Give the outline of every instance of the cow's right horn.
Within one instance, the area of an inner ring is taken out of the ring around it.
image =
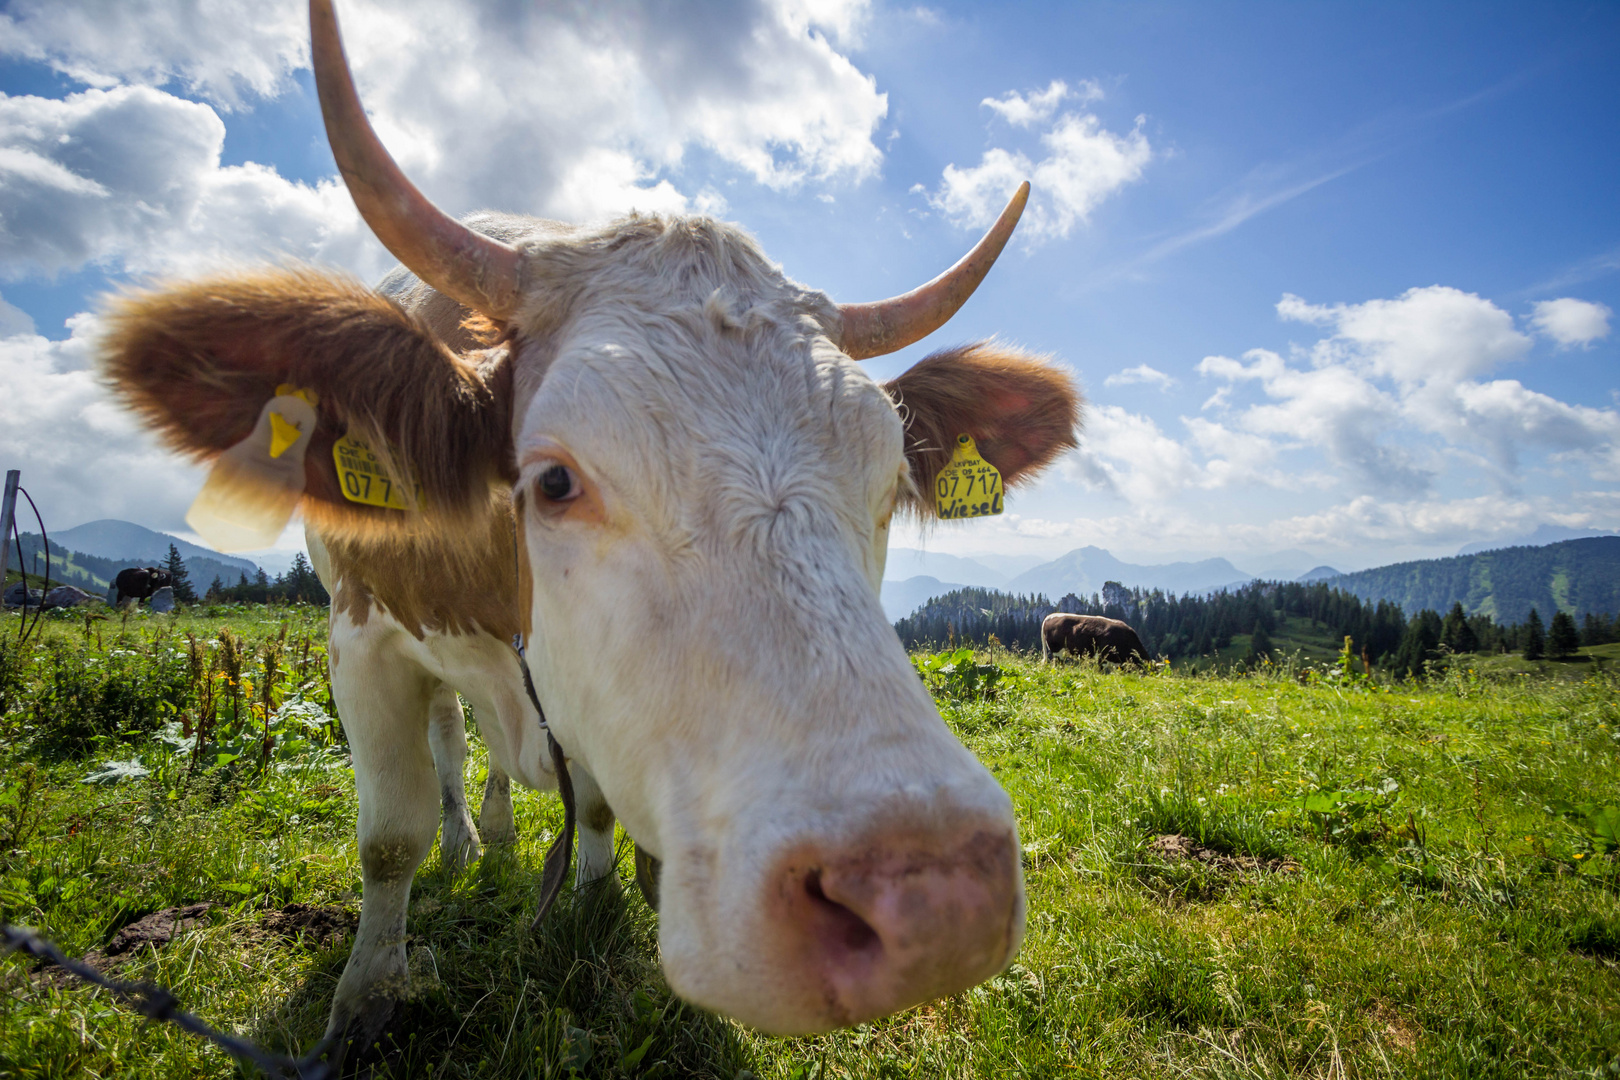
[[[894,352],[934,332],[954,315],[978,287],[1009,240],[1027,203],[1031,185],[1026,181],[1021,184],[991,228],[967,255],[933,280],[905,294],[877,302],[844,304],[840,308],[843,325],[840,347],[847,356],[859,360]]]
[[[375,134],[360,103],[345,56],[331,0],[309,0],[313,66],[330,147],[345,182],[364,220],[386,248],[428,285],[468,307],[499,320],[514,315],[520,302],[521,254],[517,249],[471,230],[439,210],[403,174]]]

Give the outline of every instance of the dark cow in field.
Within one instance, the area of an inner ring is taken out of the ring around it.
[[[128,568],[119,572],[114,580],[113,606],[119,606],[128,600],[140,600],[150,598],[157,590],[173,585],[172,576],[168,570],[155,567]]]
[[[1067,651],[1075,655],[1095,655],[1101,660],[1120,665],[1136,657],[1144,661],[1151,658],[1134,629],[1123,621],[1096,616],[1056,612],[1047,616],[1042,623],[1043,659],[1048,660],[1054,655]]]

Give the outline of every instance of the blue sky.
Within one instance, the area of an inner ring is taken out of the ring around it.
[[[1281,549],[1350,569],[1526,534],[1540,524],[1620,530],[1620,346],[1613,312],[1620,308],[1620,8],[1612,4],[1033,4],[892,6],[847,0],[744,0],[682,9],[627,2],[565,8],[339,2],[363,97],[400,162],[452,213],[490,206],[583,220],[638,209],[714,213],[747,226],[792,275],[843,300],[876,299],[922,282],[962,253],[1019,178],[1036,182],[1030,214],[993,276],[952,324],[928,342],[869,366],[888,377],[936,346],[996,334],[1051,354],[1075,370],[1093,402],[1083,447],[991,522],[953,523],[895,540],[944,552],[1052,555],[1092,542],[1136,563],[1218,554],[1259,573]],[[334,183],[310,87],[304,14],[297,3],[178,4],[29,0],[0,11],[0,374],[11,401],[0,450],[57,526],[109,515],[176,532],[201,475],[163,453],[105,402],[90,372],[97,294],[125,280],[288,256],[336,264],[373,278],[389,264]]]

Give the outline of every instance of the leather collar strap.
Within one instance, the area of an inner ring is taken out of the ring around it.
[[[554,839],[544,858],[540,900],[531,930],[537,929],[559,895],[571,864],[576,824],[576,802],[564,752],[552,733],[535,689],[527,662],[522,635],[514,635],[512,644],[517,653],[526,691],[537,712],[540,727],[546,734],[548,748],[564,811],[563,829]]]

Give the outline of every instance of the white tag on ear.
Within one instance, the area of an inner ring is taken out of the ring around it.
[[[265,404],[250,435],[217,458],[206,482],[186,514],[186,522],[209,545],[222,552],[249,550],[270,546],[282,534],[305,490],[304,456],[317,423],[317,412],[304,396],[284,392]]]

